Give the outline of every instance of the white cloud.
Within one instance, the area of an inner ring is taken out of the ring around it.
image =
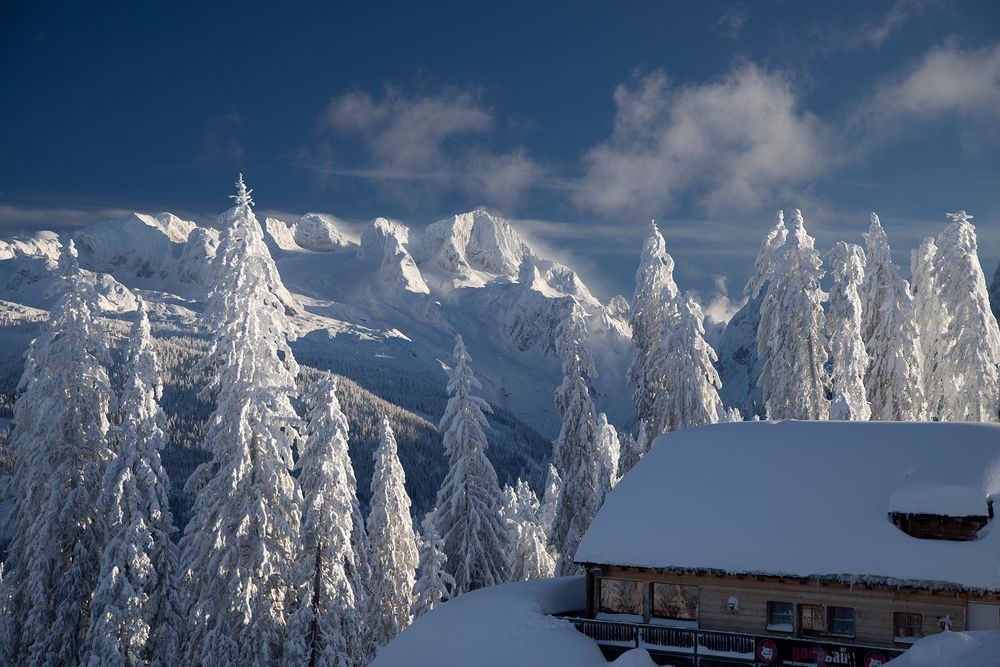
[[[732,40],[737,40],[741,31],[749,19],[749,12],[744,4],[741,2],[728,7],[716,23],[715,28],[720,31],[723,35]]]
[[[710,296],[710,300],[703,308],[704,315],[711,324],[726,324],[747,302],[746,298],[735,300],[731,299],[728,293],[726,276],[717,275],[712,278],[716,289]]]
[[[360,91],[345,93],[331,101],[323,115],[322,127],[340,138],[354,139],[360,142],[366,163],[361,166],[346,166],[340,162],[329,159],[330,148],[319,169],[330,174],[365,178],[380,181],[416,181],[442,188],[459,188],[484,196],[494,203],[508,204],[517,200],[524,191],[536,184],[544,170],[520,148],[507,152],[498,152],[488,148],[488,139],[496,130],[495,116],[484,104],[478,90],[449,88],[432,95],[409,95],[389,86],[380,100]]]
[[[45,230],[55,231],[92,224],[102,220],[123,216],[131,211],[127,209],[103,207],[39,206],[8,204],[0,203],[0,229],[6,233],[13,232],[17,233]]]
[[[687,194],[705,209],[715,213],[757,207],[770,200],[785,187],[799,185],[822,173],[828,167],[824,160],[827,132],[814,116],[800,109],[794,90],[786,77],[746,64],[735,69],[719,81],[681,87],[672,86],[662,70],[615,88],[616,114],[611,138],[591,149],[585,156],[585,176],[575,196],[579,205],[601,212],[625,211],[651,213],[667,210]]]
[[[858,34],[862,42],[872,46],[878,48],[895,32],[904,25],[914,12],[920,11],[925,3],[921,0],[897,0],[880,21],[863,25]]]
[[[902,76],[883,84],[875,94],[874,115],[883,119],[893,119],[903,116],[914,118],[931,118],[954,113],[985,118],[992,120],[1000,118],[1000,43],[989,48],[964,50],[954,45],[948,45],[932,49],[911,69]]]

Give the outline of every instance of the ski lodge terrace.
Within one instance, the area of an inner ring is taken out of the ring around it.
[[[593,521],[575,556],[586,573],[586,608],[560,615],[597,642],[608,659],[636,646],[647,649],[658,664],[704,667],[747,665],[840,665],[871,667],[887,663],[921,637],[944,630],[1000,629],[1000,531],[992,526],[994,497],[1000,492],[1000,426],[956,423],[798,422],[745,422],[688,429],[659,437],[648,455],[619,483]]]

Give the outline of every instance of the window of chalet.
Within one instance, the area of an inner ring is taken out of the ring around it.
[[[768,616],[768,621],[767,630],[781,632],[794,632],[795,611],[793,603],[774,601],[767,602]]]
[[[691,586],[660,583],[654,583],[652,598],[652,617],[663,619],[691,621],[697,621],[698,617],[699,592],[697,586]]]
[[[894,636],[896,642],[911,643],[915,641],[923,636],[923,631],[922,614],[914,613],[894,612]]]
[[[806,635],[817,635],[825,633],[827,628],[826,616],[822,605],[799,604],[799,626],[801,634]]]
[[[837,607],[829,607],[829,632],[832,634],[853,637],[855,633],[855,612],[853,608]]]
[[[644,591],[647,587],[645,583],[634,581],[610,579],[602,579],[600,585],[601,597],[599,613],[603,614],[630,615],[642,618],[644,614],[644,604],[645,600]]]

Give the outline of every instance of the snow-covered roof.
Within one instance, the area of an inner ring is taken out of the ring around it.
[[[890,521],[890,511],[958,516],[987,513],[987,500],[1000,492],[1000,425],[959,423],[801,422],[790,421],[728,423],[682,430],[659,437],[646,457],[619,483],[593,521],[576,554],[577,562],[655,568],[834,579],[925,587],[1000,590],[1000,531],[991,523],[971,542],[911,538]]]
[[[950,667],[994,667],[1000,663],[1000,631],[949,632],[935,633],[919,640],[903,654],[889,663],[890,667],[939,667],[943,665]]]
[[[582,576],[511,583],[470,592],[451,600],[419,618],[393,641],[381,649],[371,667],[387,667],[420,665],[438,667],[601,667],[609,665],[595,642],[575,629],[570,622],[546,614],[582,609],[585,604],[585,585]],[[655,667],[645,649],[632,649],[612,663],[615,667]]]

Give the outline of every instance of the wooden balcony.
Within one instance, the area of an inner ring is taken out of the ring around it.
[[[782,637],[709,630],[681,628],[662,625],[591,619],[574,616],[561,616],[573,624],[578,630],[598,643],[607,658],[611,659],[632,648],[645,648],[658,664],[669,664],[678,667],[730,667],[753,665],[762,667],[811,664],[826,665],[866,665],[876,667],[901,654],[898,648],[835,643]]]

